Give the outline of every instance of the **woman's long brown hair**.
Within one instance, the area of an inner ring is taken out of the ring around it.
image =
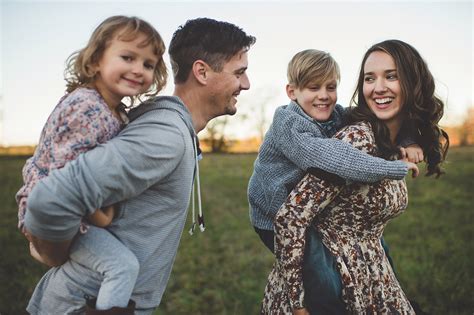
[[[437,178],[442,174],[441,163],[445,160],[449,145],[449,135],[437,125],[444,114],[444,102],[435,95],[435,84],[434,79],[426,63],[416,49],[401,40],[387,40],[371,46],[363,57],[356,90],[351,100],[355,105],[352,110],[350,119],[352,122],[359,121],[369,121],[373,128],[377,145],[383,157],[388,157],[397,151],[390,139],[388,129],[383,122],[378,119],[368,106],[363,94],[364,74],[364,67],[367,59],[372,52],[381,51],[390,55],[394,60],[396,66],[402,93],[403,111],[404,119],[401,130],[409,130],[417,144],[422,148],[427,166],[427,175],[435,174]]]

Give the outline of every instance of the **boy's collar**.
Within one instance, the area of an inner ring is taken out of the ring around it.
[[[294,111],[298,113],[304,117],[311,121],[316,122],[312,117],[308,115],[296,101],[291,100],[290,104],[288,106],[289,109]]]

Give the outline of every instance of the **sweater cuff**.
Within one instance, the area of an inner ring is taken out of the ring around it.
[[[397,161],[393,161],[390,164],[392,167],[387,170],[387,178],[389,179],[393,179],[398,180],[402,179],[406,176],[408,172],[408,168],[405,162],[404,162],[400,160],[395,160]]]

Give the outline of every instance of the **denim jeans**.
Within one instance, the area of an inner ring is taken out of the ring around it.
[[[305,253],[303,269],[303,283],[305,290],[305,306],[311,314],[346,314],[345,306],[342,300],[342,287],[340,275],[336,265],[336,261],[334,257],[322,242],[321,238],[313,225],[310,225],[307,231]]]
[[[97,297],[96,308],[104,310],[115,306],[120,307],[126,307],[130,299],[138,275],[139,267],[139,263],[135,255],[123,244],[106,229],[97,227],[91,225],[86,233],[78,236],[71,247],[70,259],[100,274],[103,278]]]

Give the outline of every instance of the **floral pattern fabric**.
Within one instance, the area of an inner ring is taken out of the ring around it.
[[[275,230],[276,234],[275,249],[276,259],[266,285],[261,314],[292,314],[292,309],[304,307],[304,294],[302,270],[305,244],[305,235],[308,225],[314,224],[321,237],[324,244],[335,257],[342,282],[342,297],[349,314],[415,314],[398,282],[383,249],[380,240],[387,222],[405,211],[408,200],[405,180],[383,180],[374,184],[352,183],[341,186],[333,185],[308,173],[296,186],[280,209],[275,220]],[[361,122],[344,128],[334,136],[369,154],[377,156],[377,149],[372,129],[368,123]]]
[[[92,149],[99,144],[104,143],[117,135],[122,128],[122,121],[112,113],[102,97],[95,89],[78,88],[62,98],[51,113],[42,131],[39,143],[33,156],[27,160],[22,172],[24,184],[15,196],[19,206],[18,217],[18,227],[22,230],[27,206],[27,197],[37,182],[48,175],[52,170],[61,168],[69,161],[76,159],[78,155]]]

